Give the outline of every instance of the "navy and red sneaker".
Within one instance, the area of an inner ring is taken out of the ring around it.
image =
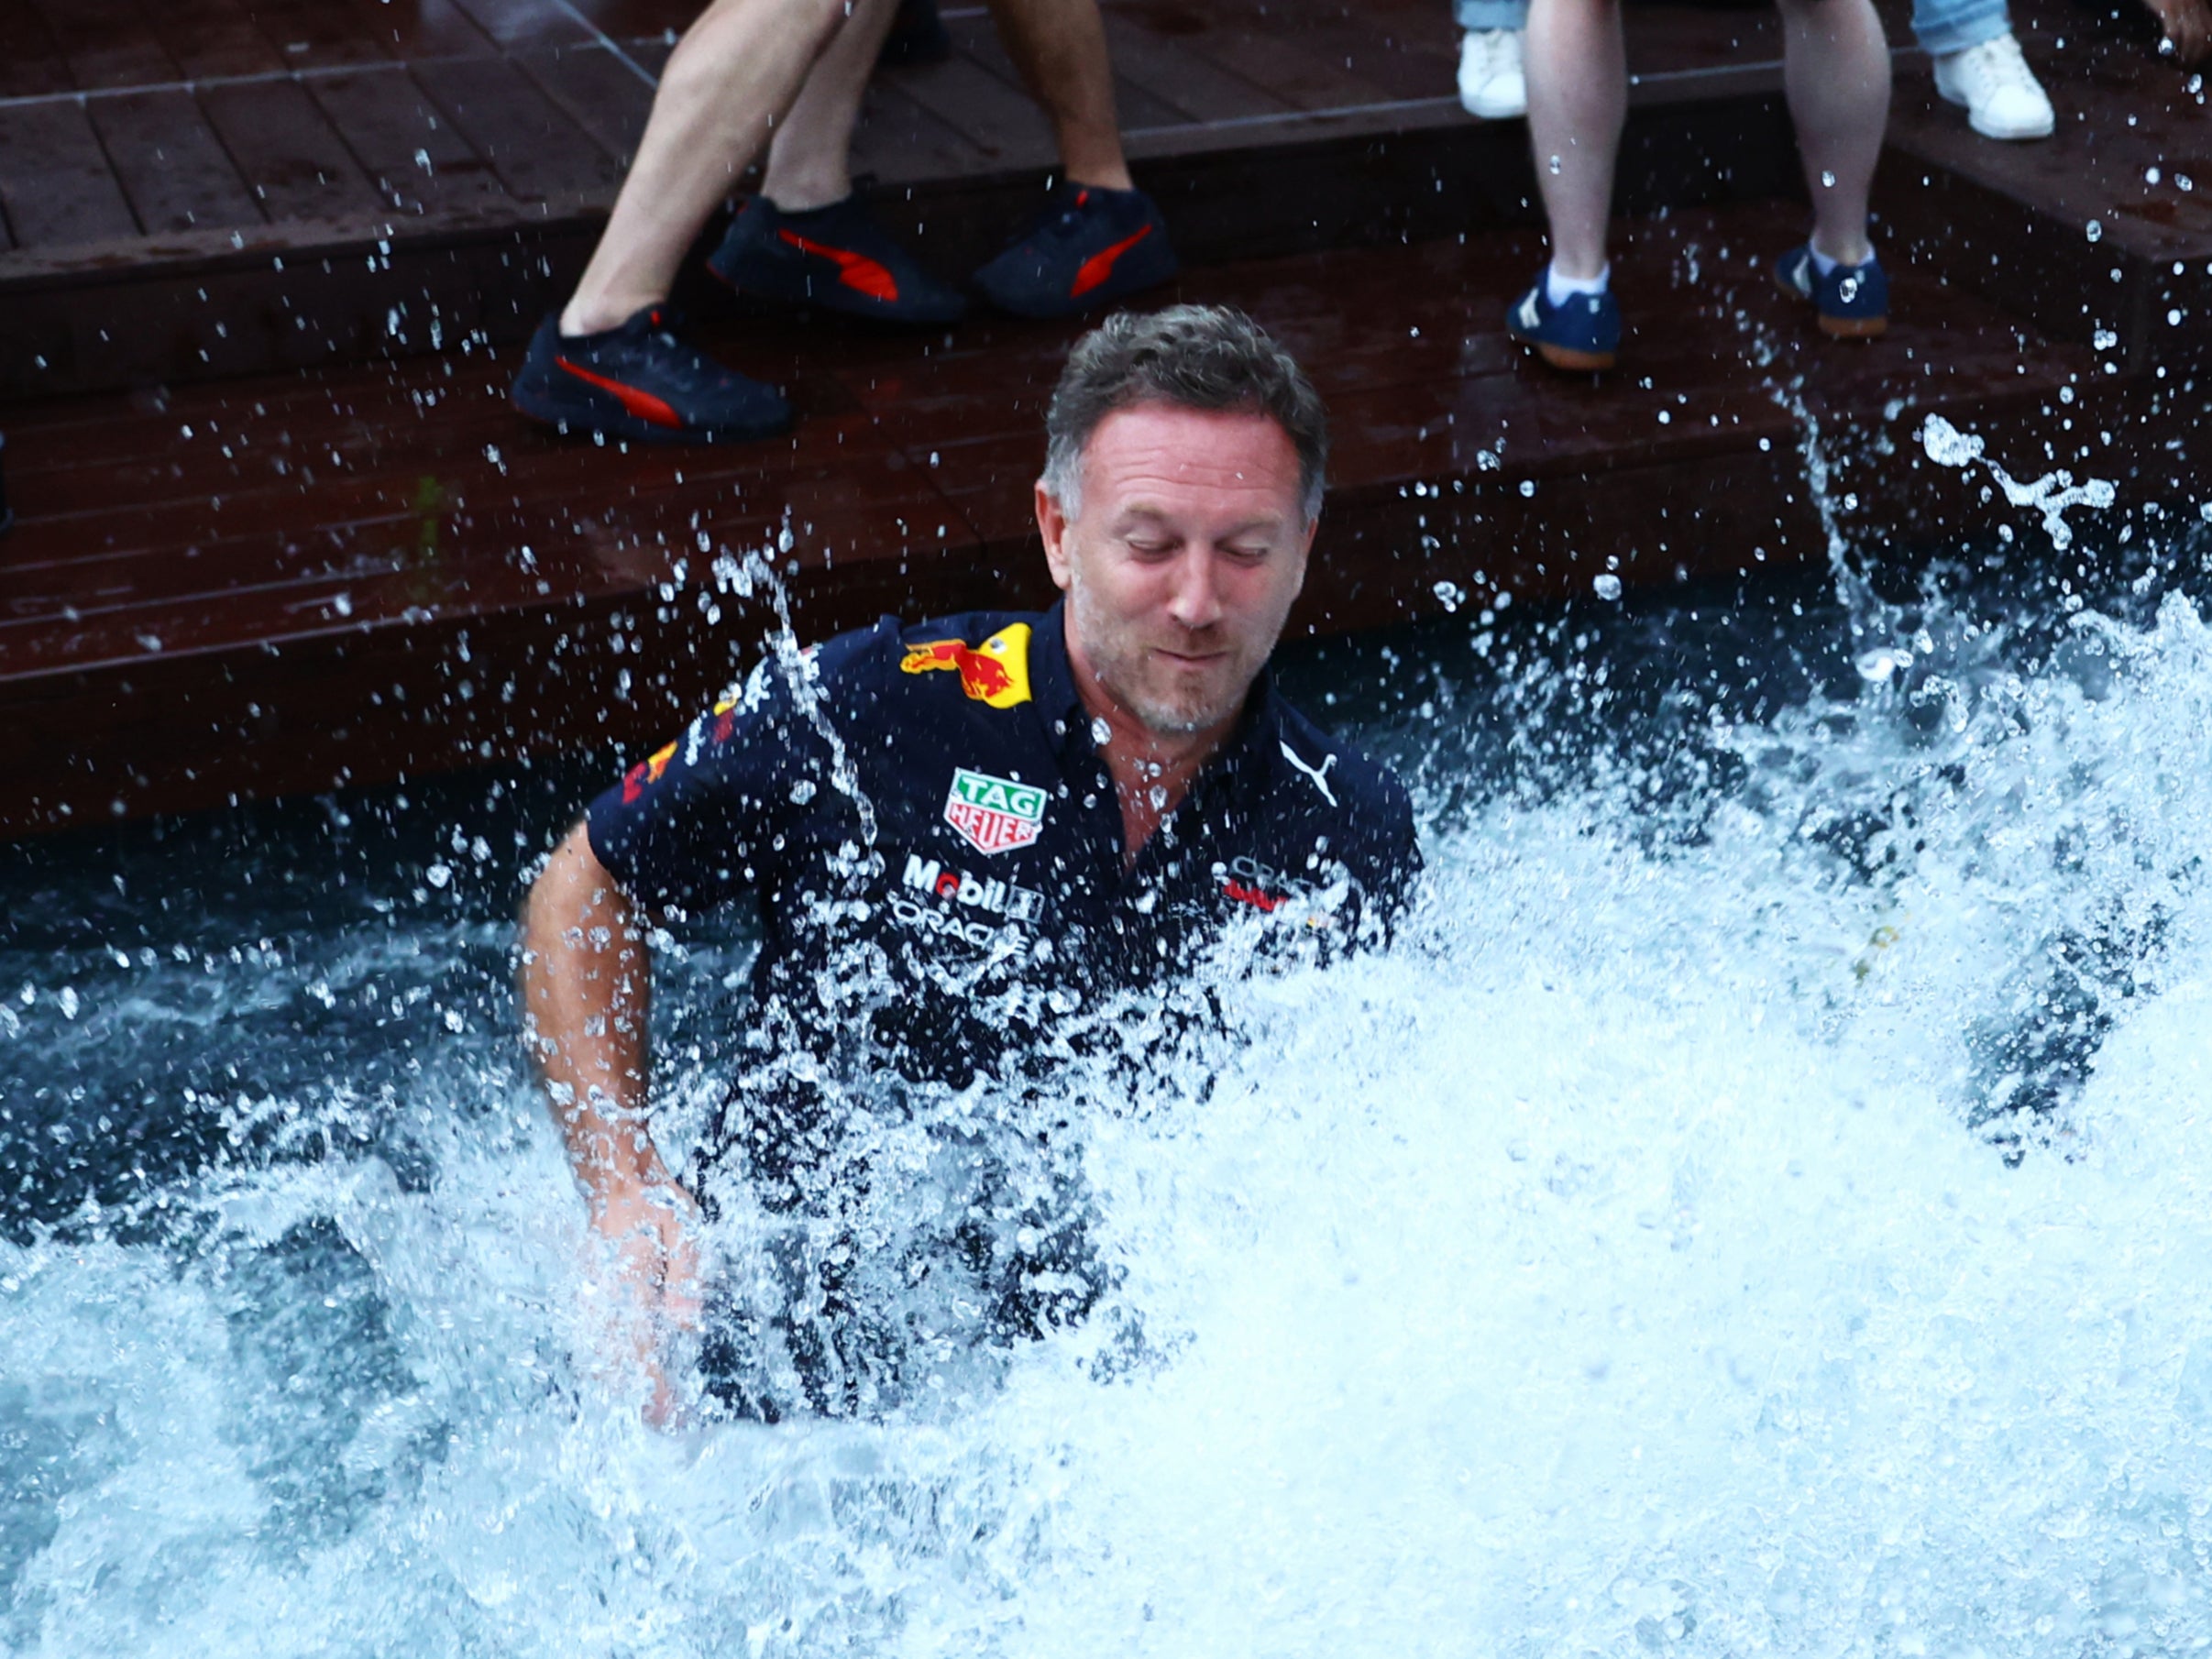
[[[612,439],[708,445],[765,437],[788,428],[792,409],[775,389],[723,368],[681,338],[681,320],[670,306],[644,307],[614,330],[567,337],[559,332],[557,313],[540,324],[512,387],[512,401],[523,413],[568,434],[598,434]]]
[[[1056,188],[1049,206],[1007,249],[974,273],[975,281],[995,305],[1016,315],[1035,319],[1073,316],[1173,279],[1180,268],[1157,204],[1141,190],[1120,191],[1064,182]]]
[[[709,271],[739,293],[799,305],[811,305],[868,320],[899,324],[941,325],[956,321],[965,313],[966,302],[957,291],[933,278],[875,225],[853,195],[830,205],[799,213],[786,213],[764,196],[745,202],[721,247],[708,260]]]

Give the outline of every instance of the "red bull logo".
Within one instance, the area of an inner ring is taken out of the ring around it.
[[[957,673],[966,697],[997,709],[1011,708],[1030,701],[1027,658],[1031,630],[1027,623],[1015,623],[990,637],[976,648],[956,639],[927,643],[909,647],[901,663],[902,672],[917,675],[934,672]]]
[[[646,787],[659,781],[677,752],[677,742],[671,742],[630,770],[625,776],[623,786],[623,799],[626,804],[634,804],[642,796]]]

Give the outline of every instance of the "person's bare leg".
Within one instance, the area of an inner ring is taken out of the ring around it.
[[[809,70],[846,16],[846,0],[715,0],[678,43],[664,71],[644,135],[600,241],[560,320],[561,332],[574,336],[616,327],[639,310],[666,300],[694,236],[766,141],[773,124],[797,98]]]
[[[776,127],[766,161],[762,193],[780,210],[792,214],[830,205],[851,194],[850,147],[864,94],[897,8],[897,0],[853,0],[851,18],[817,60],[798,97]]]
[[[1052,124],[1065,177],[1073,182],[1112,190],[1134,189],[1123,149],[1116,108],[1111,60],[1096,0],[989,0],[994,23],[1025,82]]]
[[[1606,235],[1617,152],[1625,118],[1627,78],[1619,0],[1533,0],[1524,40],[1529,125],[1538,183],[1549,225],[1553,269],[1563,279],[1593,280],[1606,269]]]
[[[1871,0],[1778,0],[1785,30],[1787,93],[1814,210],[1813,248],[1845,266],[1862,264],[1872,253],[1866,234],[1867,202],[1884,137],[1890,91],[1890,62],[1882,26]]]

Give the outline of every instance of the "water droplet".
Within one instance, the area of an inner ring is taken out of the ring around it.
[[[1536,491],[1536,487],[1534,479],[1524,479],[1519,486],[1519,493],[1524,498],[1533,498]]]
[[[425,870],[425,877],[433,887],[442,889],[449,884],[453,873],[449,866],[442,862],[435,862]]]
[[[1110,742],[1113,734],[1111,725],[1101,716],[1093,720],[1090,726],[1090,735],[1095,745],[1103,748]]]
[[[2162,175],[2160,167],[2152,166],[2146,170],[2144,177],[2147,184],[2155,185],[2160,182]]]
[[[1821,185],[1825,188],[1833,188],[1837,181],[1836,176],[1832,171],[1823,170],[1821,175]]]
[[[2085,227],[2085,236],[2087,240],[2094,243],[2101,239],[2102,230],[2100,222],[2093,219],[2088,222]]]
[[[1562,170],[1561,157],[1553,154],[1548,160],[1548,170],[1552,174],[1557,175],[1560,173]]]
[[[1854,667],[1862,677],[1872,683],[1882,684],[1887,683],[1900,668],[1910,667],[1913,654],[1908,649],[1890,646],[1876,648],[1862,654],[1854,659]]]
[[[1618,576],[1609,573],[1601,573],[1593,577],[1592,588],[1599,598],[1608,601],[1615,601],[1621,599],[1623,590],[1622,582]]]
[[[1447,613],[1455,612],[1465,598],[1463,590],[1450,581],[1438,581],[1432,590]]]

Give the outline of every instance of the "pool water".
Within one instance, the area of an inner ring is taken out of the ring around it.
[[[1417,915],[1390,954],[1277,977],[1219,976],[1229,1030],[1150,1049],[1141,1003],[1123,1021],[1148,1065],[1066,1074],[1094,1237],[1115,1285],[1083,1325],[1005,1353],[947,1356],[913,1400],[871,1420],[647,1428],[598,1348],[579,1203],[515,1042],[512,917],[531,866],[613,762],[607,757],[0,849],[0,1646],[18,1654],[2003,1654],[2191,1653],[2212,1642],[2212,1034],[2211,544],[2194,517],[2136,507],[2085,521],[2061,559],[2030,511],[2016,535],[1857,583],[1820,577],[1477,614],[1290,654],[1293,695],[1402,764],[1416,789],[1431,869]],[[680,1145],[711,1101],[750,936],[733,920],[667,943],[657,1036],[667,1134]]]

